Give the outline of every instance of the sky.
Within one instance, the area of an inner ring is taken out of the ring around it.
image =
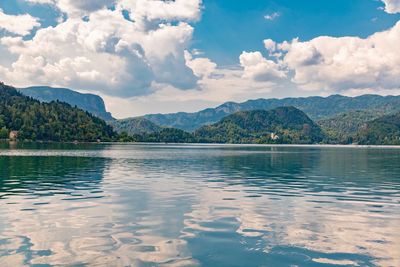
[[[221,0],[178,0],[172,1],[150,0],[0,0],[0,80],[17,87],[40,85],[68,88],[82,92],[94,93],[102,96],[108,109],[117,119],[151,113],[190,112],[215,106],[227,101],[243,101],[257,98],[286,97],[340,94],[354,96],[368,93],[400,95],[400,0],[274,0],[249,0],[243,1]]]

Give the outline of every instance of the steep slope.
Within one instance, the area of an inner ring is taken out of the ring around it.
[[[104,120],[108,121],[113,120],[111,113],[107,112],[103,99],[99,96],[92,94],[83,94],[69,89],[63,88],[56,88],[41,86],[34,86],[36,87],[31,87],[19,89],[22,94],[26,95],[43,102],[49,102],[58,100],[69,104],[72,106],[77,106],[77,107],[95,115]]]
[[[317,143],[322,141],[323,137],[321,129],[303,112],[293,107],[281,107],[271,110],[241,111],[228,116],[217,123],[208,126],[204,126],[193,133],[199,142],[223,143]]]
[[[369,145],[400,145],[400,112],[398,113],[384,116],[369,122],[360,130],[356,137],[356,141],[360,144]]]
[[[7,137],[9,131],[18,131],[19,138],[22,139],[49,141],[95,141],[99,139],[106,141],[112,140],[116,137],[116,133],[102,120],[80,109],[72,107],[68,104],[61,102],[42,103],[29,97],[23,95],[14,88],[0,83],[0,126],[2,137]]]
[[[137,118],[118,120],[110,121],[109,123],[118,133],[122,133],[124,132],[130,135],[144,134],[153,133],[161,131],[162,128],[154,123],[142,117],[137,117]]]
[[[326,97],[289,98],[281,99],[264,99],[250,100],[243,103],[239,103],[229,102],[215,108],[211,108],[193,113],[184,113],[184,112],[169,114],[152,114],[143,116],[158,125],[162,126],[179,128],[188,131],[193,131],[204,125],[208,125],[217,122],[224,117],[238,111],[261,110],[267,110],[283,106],[293,106],[301,110],[310,116],[314,120],[318,120],[334,116],[345,112],[359,110],[376,110],[385,114],[400,110],[400,96],[393,96],[365,95],[357,97],[348,97],[337,95]]]

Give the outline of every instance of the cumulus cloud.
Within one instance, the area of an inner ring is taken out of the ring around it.
[[[118,118],[122,118],[130,116],[137,116],[152,113],[167,113],[185,110],[189,112],[196,111],[218,105],[227,101],[236,101],[241,102],[253,98],[258,98],[268,96],[277,97],[281,94],[291,94],[292,88],[285,79],[277,79],[274,76],[272,80],[256,80],[250,76],[244,76],[244,71],[243,67],[237,66],[226,67],[219,66],[214,62],[197,51],[186,51],[185,54],[186,63],[193,71],[195,75],[199,78],[196,90],[181,90],[170,85],[160,84],[152,84],[157,89],[150,95],[133,97],[124,99],[102,95],[105,100],[108,109],[113,111],[113,115]]]
[[[271,39],[265,39],[264,42],[264,46],[270,53],[275,52],[276,48],[277,48],[276,43],[276,42]]]
[[[211,61],[210,59],[206,58],[193,58],[192,54],[187,51],[185,51],[185,55],[186,65],[191,68],[196,76],[200,78],[209,77],[214,73],[217,67],[217,64]],[[197,54],[197,51],[194,51],[194,54]]]
[[[153,0],[120,0],[117,5],[122,8],[130,11],[133,19],[136,20],[145,20],[150,21],[162,19],[163,20],[182,20],[195,21],[200,18],[201,8],[201,0],[177,0],[173,1]]]
[[[71,17],[79,16],[83,16],[95,11],[102,9],[107,6],[113,5],[116,2],[113,0],[25,0],[28,2],[34,4],[48,4],[53,6],[58,9],[62,12],[67,14]]]
[[[400,21],[394,27],[386,31],[376,33],[364,39],[356,37],[342,37],[338,38],[330,37],[319,37],[306,42],[301,42],[296,39],[289,43],[284,43],[279,46],[285,54],[283,57],[283,63],[289,70],[294,72],[293,82],[305,89],[320,89],[332,90],[337,92],[354,89],[364,89],[373,88],[377,90],[394,89],[400,89],[400,55],[398,51],[400,48]]]
[[[230,100],[240,101],[256,97],[338,93],[355,94],[366,92],[398,92],[400,88],[400,53],[400,22],[390,29],[372,35],[366,38],[321,36],[307,41],[296,39],[279,43],[271,39],[264,39],[264,51],[243,52],[239,56],[237,65],[228,67],[219,66],[201,52],[191,47],[194,29],[192,23],[200,20],[202,9],[202,0],[177,0],[173,1],[153,0],[24,0],[36,4],[51,5],[62,13],[63,20],[56,26],[38,29],[32,37],[25,36],[40,25],[37,19],[27,15],[22,15],[30,18],[29,22],[10,24],[11,19],[4,20],[4,16],[10,16],[0,12],[0,28],[10,32],[0,38],[0,50],[2,54],[0,69],[0,79],[17,86],[41,84],[66,87],[99,93],[114,103],[111,110],[119,117],[152,112],[171,112],[181,107],[187,110],[194,110]],[[398,12],[398,1],[383,0],[386,5],[386,13]],[[280,15],[272,13],[265,19],[274,19]],[[130,108],[127,103],[134,105]]]
[[[279,64],[271,60],[264,58],[262,54],[258,52],[243,52],[240,56],[240,63],[244,70],[243,77],[252,79],[256,81],[273,81],[277,79],[282,79],[286,77],[285,71],[281,70]]]
[[[201,11],[201,0],[176,0],[172,1],[156,0],[25,0],[33,4],[47,4],[52,5],[71,17],[78,16],[83,16],[95,11],[102,9],[105,7],[115,7],[129,11],[131,18],[136,21],[143,21],[166,20],[170,21],[172,20],[176,21],[187,20],[191,21],[199,19]]]
[[[400,0],[381,0],[384,2],[385,6],[385,10],[386,12],[391,14],[400,13]]]
[[[0,44],[7,49],[10,54],[17,55],[18,59],[9,66],[0,66],[0,77],[7,82],[19,86],[35,84],[44,84],[69,87],[80,89],[102,91],[109,95],[122,96],[131,96],[148,94],[154,91],[154,84],[163,84],[172,86],[179,89],[194,89],[197,85],[198,77],[194,74],[192,69],[186,64],[185,51],[189,46],[192,38],[193,28],[188,22],[199,19],[201,7],[201,0],[178,1],[172,2],[144,0],[130,1],[121,0],[113,1],[34,0],[28,0],[36,4],[49,4],[54,6],[67,14],[66,20],[53,27],[39,29],[33,38],[29,40],[16,37],[4,37],[0,39]],[[115,3],[113,9],[106,7],[111,3]],[[123,12],[128,12],[130,20],[125,16]]]
[[[253,52],[243,52],[240,56],[240,63],[243,68],[243,77],[257,81],[277,81],[281,83],[290,81],[292,86],[296,87],[299,91],[314,91],[314,94],[335,93],[351,94],[378,93],[398,92],[400,88],[400,56],[398,52],[400,48],[400,21],[390,29],[373,34],[367,38],[351,37],[337,37],[321,36],[308,41],[301,41],[296,38],[289,42],[277,43],[270,39],[264,40],[264,46],[269,55],[269,59],[265,58],[259,51]]]
[[[2,9],[0,9],[0,29],[6,30],[7,32],[23,36],[30,34],[30,33],[35,27],[39,27],[40,25],[39,19],[31,16],[32,15],[27,14],[21,15],[9,15],[4,13]]]

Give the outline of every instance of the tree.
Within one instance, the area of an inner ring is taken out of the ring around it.
[[[12,87],[4,85],[0,85],[0,124],[2,131],[2,136],[8,136],[8,130],[18,131],[20,140],[33,140],[66,142],[70,141],[95,142],[99,139],[105,141],[117,140],[118,136],[113,130],[111,126],[107,125],[104,121],[87,112],[62,102],[57,101],[48,103],[42,103],[29,97],[24,96]],[[4,126],[6,130],[2,130]]]
[[[7,128],[3,127],[0,129],[0,139],[8,139],[9,136],[9,132]]]

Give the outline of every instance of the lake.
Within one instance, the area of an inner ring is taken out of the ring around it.
[[[219,266],[400,266],[400,149],[382,148],[289,146],[173,145],[151,145],[101,144],[96,145],[38,144],[0,144],[0,266]]]

